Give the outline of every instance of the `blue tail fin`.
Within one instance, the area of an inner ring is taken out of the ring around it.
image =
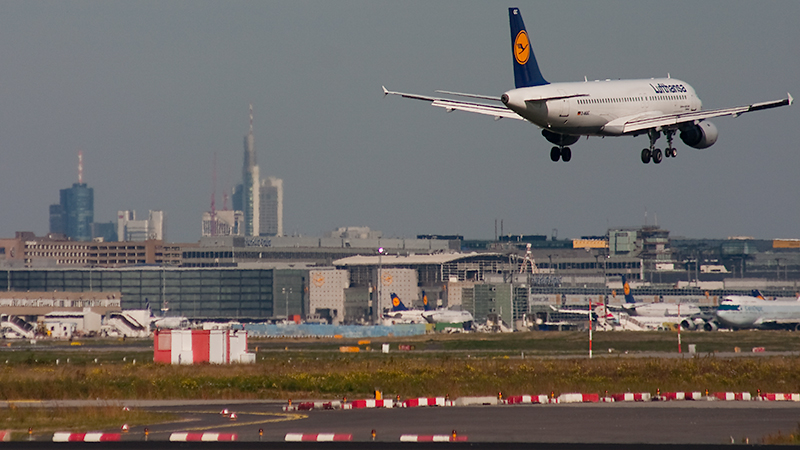
[[[751,292],[751,294],[752,296],[762,300],[766,299],[764,297],[758,289],[756,289]]]
[[[422,292],[423,303],[424,309],[425,311],[429,311],[434,310],[434,308],[429,302],[427,295],[424,290]]]
[[[400,311],[407,311],[408,309],[402,302],[396,293],[391,293],[392,306],[392,310],[393,312]]]
[[[631,292],[631,289],[629,284],[627,281],[626,277],[622,275],[623,292],[624,294],[626,303],[635,303],[635,300]]]
[[[515,83],[516,88],[546,85],[549,84],[543,77],[540,71],[535,57],[531,47],[529,38],[522,18],[518,8],[512,6],[509,10],[509,15],[511,36]]]

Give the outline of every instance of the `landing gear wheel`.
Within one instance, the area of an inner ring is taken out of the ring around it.
[[[641,155],[641,159],[644,164],[648,164],[650,161],[651,157],[651,153],[649,149],[646,148],[642,150]]]
[[[571,159],[571,150],[569,147],[565,147],[561,149],[561,157],[564,162],[569,162]]]
[[[561,151],[559,147],[552,147],[550,154],[551,160],[554,162],[560,161],[559,160],[561,156]]]
[[[652,153],[652,158],[654,163],[657,164],[661,163],[662,159],[662,151],[659,149],[654,149]]]
[[[672,147],[671,153],[671,155],[674,159],[677,155],[677,149],[673,148]]]
[[[664,157],[668,158],[671,157],[671,148],[666,148],[664,151]]]

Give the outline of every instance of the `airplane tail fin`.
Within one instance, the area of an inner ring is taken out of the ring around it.
[[[408,309],[403,303],[397,295],[396,293],[391,293],[392,306],[392,310],[393,312],[402,311],[407,311]]]
[[[635,300],[631,292],[631,289],[629,284],[625,276],[623,274],[622,277],[623,291],[626,303],[635,303]]]
[[[766,299],[764,297],[758,289],[756,289],[751,292],[752,296],[762,300]]]
[[[540,71],[535,57],[531,47],[529,38],[522,18],[518,8],[512,6],[509,10],[509,15],[511,36],[515,83],[516,88],[546,85],[549,84],[543,77]]]
[[[430,311],[436,309],[431,305],[430,304],[427,295],[424,290],[422,292],[423,304],[425,312],[426,311]]]

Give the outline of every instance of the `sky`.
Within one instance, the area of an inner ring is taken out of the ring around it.
[[[148,210],[165,210],[169,242],[195,242],[200,238],[201,218],[216,191],[216,209],[223,209],[223,193],[241,181],[243,139],[249,127],[248,104],[253,103],[255,144],[261,175],[283,178],[285,233],[316,237],[342,226],[368,226],[388,237],[414,237],[419,234],[460,234],[469,239],[492,239],[500,219],[506,234],[544,234],[567,238],[605,234],[609,228],[656,224],[678,236],[704,238],[747,236],[764,239],[800,237],[800,155],[794,133],[800,125],[800,105],[712,120],[721,134],[715,146],[699,151],[677,141],[678,158],[644,166],[639,157],[647,137],[585,138],[572,146],[572,162],[552,163],[549,144],[533,124],[435,108],[424,102],[382,95],[381,88],[430,95],[438,89],[498,96],[514,86],[507,7],[519,6],[543,75],[549,82],[672,76],[692,85],[708,109],[786,98],[787,91],[800,97],[799,1],[700,0],[663,2],[632,0],[533,2],[344,0],[334,1],[0,1],[0,237],[13,237],[16,231],[48,232],[48,206],[59,202],[59,190],[78,182],[77,152],[84,153],[84,181],[95,190],[95,222],[115,221],[116,210],[134,210],[144,219]],[[214,155],[217,161],[216,190],[212,179]]]

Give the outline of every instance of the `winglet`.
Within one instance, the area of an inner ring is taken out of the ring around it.
[[[793,103],[793,98],[790,93],[787,92],[788,100],[788,105],[792,105]]]
[[[384,92],[384,97],[389,94],[389,91],[384,87],[386,86],[382,86],[383,94]]]

